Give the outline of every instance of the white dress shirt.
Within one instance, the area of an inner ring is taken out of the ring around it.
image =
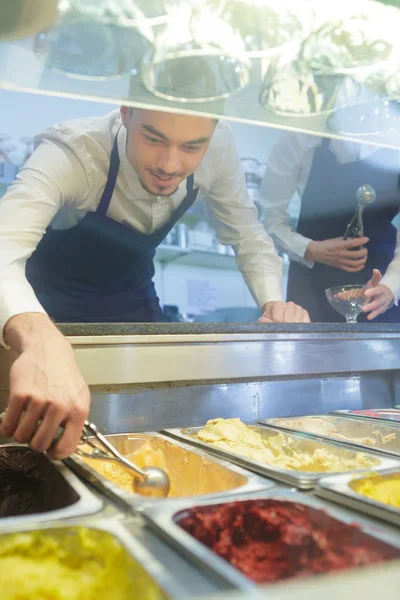
[[[121,123],[119,111],[115,110],[101,118],[71,120],[51,127],[36,138],[36,149],[0,202],[0,335],[8,319],[15,315],[26,312],[45,312],[25,276],[25,265],[50,224],[53,229],[67,229],[77,224],[87,212],[96,210],[107,179],[112,143]],[[246,190],[244,174],[236,150],[233,134],[227,125],[220,122],[217,126],[209,147],[194,175],[194,187],[199,189],[198,199],[203,197],[220,243],[233,246],[238,266],[253,296],[260,307],[271,300],[282,300],[281,281],[281,260],[277,255],[272,241],[257,218],[257,210]],[[149,234],[160,228],[167,221],[186,196],[186,180],[171,197],[156,197],[145,191],[126,155],[126,130],[123,126],[118,132],[118,147],[121,161],[115,188],[107,215],[116,221],[130,225],[141,232]]]
[[[308,245],[312,240],[294,231],[289,224],[288,205],[293,196],[297,192],[301,198],[307,184],[315,151],[322,143],[323,138],[299,133],[283,134],[271,151],[268,159],[264,178],[262,183],[260,197],[265,213],[265,228],[274,241],[277,248],[287,254],[289,258],[310,268],[314,267],[314,261],[307,261],[304,256]],[[347,163],[365,159],[373,161],[373,157],[376,147],[371,145],[362,145],[343,140],[331,140],[330,148],[339,163]],[[381,281],[390,288],[397,304],[400,296],[400,234],[398,229],[396,248],[394,257]],[[392,151],[396,162],[389,167],[400,171],[400,152]],[[321,194],[323,197],[323,181],[321,181]]]

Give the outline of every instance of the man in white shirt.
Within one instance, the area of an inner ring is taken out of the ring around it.
[[[368,284],[367,294],[369,301],[363,308],[368,320],[380,320],[384,322],[400,322],[400,310],[394,305],[400,297],[400,265],[399,236],[392,222],[400,207],[399,173],[400,169],[399,153],[394,150],[340,140],[333,140],[297,133],[284,133],[271,151],[261,189],[261,195],[265,210],[265,227],[279,249],[287,253],[291,260],[288,279],[287,299],[299,303],[308,310],[312,321],[331,322],[340,320],[340,315],[327,303],[324,289],[337,285]],[[377,200],[364,210],[364,238],[343,240],[343,236],[357,206],[356,191],[362,184],[370,184],[376,190]],[[296,230],[291,227],[287,210],[290,200],[297,191],[301,199],[301,208]]]
[[[233,245],[239,267],[262,312],[262,321],[310,321],[307,312],[292,303],[283,303],[281,292],[281,262],[257,215],[256,208],[246,193],[245,181],[232,134],[227,126],[212,119],[122,107],[104,117],[66,122],[46,130],[38,139],[39,145],[0,203],[0,328],[3,343],[20,353],[10,373],[10,399],[0,432],[41,451],[49,449],[58,426],[64,424],[64,433],[50,453],[55,458],[67,456],[75,449],[90,403],[89,391],[76,365],[72,349],[48,317],[60,321],[155,321],[163,319],[153,282],[155,250],[185,211],[201,196],[205,197],[220,243]]]

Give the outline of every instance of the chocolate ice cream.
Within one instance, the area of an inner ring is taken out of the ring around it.
[[[195,507],[175,515],[175,522],[182,528],[242,572],[257,584],[280,581],[285,579],[373,564],[400,557],[400,550],[363,533],[357,526],[346,524],[331,517],[324,512],[300,503],[275,499],[261,499],[234,502],[223,504]]]
[[[75,503],[80,498],[57,469],[45,455],[22,446],[2,446],[0,450],[0,517],[6,517],[48,512],[66,507]]]

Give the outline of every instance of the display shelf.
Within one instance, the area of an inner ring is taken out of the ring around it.
[[[198,249],[183,248],[176,246],[162,244],[156,250],[155,260],[160,263],[165,264],[173,263],[177,264],[186,265],[199,266],[209,268],[236,270],[237,266],[235,257],[231,255],[225,255],[210,251]]]

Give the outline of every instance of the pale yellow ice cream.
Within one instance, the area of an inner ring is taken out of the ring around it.
[[[167,473],[170,479],[170,488],[169,497],[183,497],[214,493],[238,488],[246,483],[245,477],[207,459],[159,437],[149,437],[136,451],[129,453],[123,452],[126,457],[141,468],[148,466],[159,467]],[[104,477],[128,493],[133,491],[133,475],[117,463],[109,461],[88,459],[82,459]]]
[[[400,474],[395,474],[397,475],[377,476],[359,481],[354,482],[350,485],[356,492],[383,504],[387,504],[400,509]]]
[[[371,458],[362,453],[355,453],[338,456],[324,448],[318,448],[311,452],[296,451],[297,441],[280,433],[264,439],[259,433],[249,428],[239,418],[229,419],[216,418],[207,422],[206,426],[198,432],[198,438],[217,447],[246,457],[252,460],[290,470],[320,472],[341,472],[372,467],[380,464],[380,460]]]
[[[1,600],[98,600],[103,597],[109,600],[160,600],[168,598],[151,579],[141,566],[130,556],[122,545],[109,533],[82,527],[70,527],[63,529],[17,533],[0,536],[0,564]]]
[[[325,436],[362,445],[373,446],[377,446],[377,444],[382,444],[384,445],[396,439],[396,434],[392,433],[384,435],[379,431],[374,431],[371,436],[361,437],[351,437],[340,434],[337,429],[334,423],[326,420],[322,417],[320,418],[316,417],[310,418],[305,417],[294,419],[277,419],[274,424],[279,426],[304,431],[313,434]]]
[[[84,458],[84,461],[100,474],[113,483],[126,491],[133,492],[134,475],[125,469],[119,464],[113,461],[108,461],[104,460]],[[150,442],[146,441],[138,450],[126,455],[126,458],[132,462],[140,468],[148,466],[158,467],[162,469],[169,475],[168,468],[166,463],[165,456],[161,449],[156,449],[151,446]],[[172,495],[173,490],[171,485],[170,495]]]

